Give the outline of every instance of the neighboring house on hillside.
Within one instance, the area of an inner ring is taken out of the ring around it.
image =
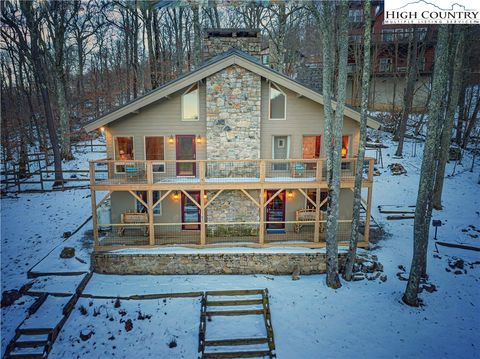
[[[171,244],[184,245],[243,245],[320,247],[324,245],[326,220],[324,212],[328,198],[327,193],[323,106],[322,95],[262,64],[260,47],[251,41],[260,37],[250,31],[224,30],[210,33],[206,51],[212,57],[195,70],[109,113],[85,126],[86,131],[103,130],[106,138],[108,160],[90,161],[95,250],[100,251],[129,247],[156,246]],[[342,143],[342,163],[339,225],[338,236],[339,242],[348,240],[352,215],[354,174],[359,138],[359,113],[346,107]],[[360,238],[361,246],[368,245],[368,236],[373,177],[373,159],[367,159],[365,167],[365,216]],[[100,208],[110,196],[110,212]],[[379,123],[369,118],[368,125],[378,129]],[[99,191],[108,194],[100,199]]]

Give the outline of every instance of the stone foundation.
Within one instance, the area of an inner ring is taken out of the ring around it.
[[[253,252],[243,253],[220,253],[170,254],[159,253],[145,254],[99,253],[92,254],[92,267],[94,272],[108,274],[150,274],[159,275],[210,274],[258,274],[291,275],[295,268],[299,268],[300,274],[313,274],[324,273],[326,268],[325,253],[321,253],[312,251],[312,253],[258,253]],[[345,254],[340,254],[341,262]]]

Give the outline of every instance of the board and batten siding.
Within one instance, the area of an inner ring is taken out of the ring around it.
[[[161,100],[141,109],[139,113],[133,113],[109,124],[106,130],[107,157],[114,159],[113,136],[134,136],[134,155],[136,160],[141,160],[145,159],[144,136],[165,136],[165,160],[176,160],[176,145],[167,143],[170,135],[200,135],[202,138],[202,143],[196,145],[197,159],[201,160],[206,158],[206,148],[205,144],[206,132],[206,89],[204,84],[200,82],[199,91],[199,121],[182,121],[181,100],[181,96],[188,88],[183,89],[177,92],[168,98]]]
[[[286,120],[269,120],[269,84],[266,80],[262,80],[261,123],[261,158],[268,159],[272,158],[272,142],[274,136],[290,136],[290,151],[289,158],[294,159],[298,159],[303,157],[303,136],[308,135],[321,135],[321,157],[326,158],[324,135],[324,117],[323,106],[305,97],[299,97],[296,93],[281,86],[275,85],[287,95],[286,116]],[[359,125],[355,120],[345,117],[344,118],[343,134],[351,136],[351,140],[348,157],[352,157],[352,155],[357,153],[359,138]]]

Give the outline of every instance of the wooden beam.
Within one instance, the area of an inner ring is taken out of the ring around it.
[[[298,189],[298,190],[314,207],[317,207],[317,202],[316,204],[313,200],[312,201],[309,197],[304,191],[303,189]]]
[[[172,191],[173,190],[169,190],[161,196],[159,200],[156,200],[158,201],[154,203],[152,208],[154,208],[164,200]]]
[[[242,189],[241,190],[248,198],[252,200],[257,207],[260,207],[259,201],[258,203],[246,190]]]
[[[264,222],[265,210],[265,204],[264,206],[265,198],[265,190],[261,188],[260,192],[259,203],[260,204],[259,209],[259,244],[262,245],[264,244],[264,240],[265,226]]]
[[[215,193],[215,195],[205,204],[205,208],[209,206],[223,191],[223,189],[222,189]]]
[[[314,234],[314,242],[317,243],[319,242],[320,222],[319,224],[320,216],[320,204],[321,192],[320,188],[317,188],[316,192],[315,209],[315,215]]]
[[[264,205],[264,207],[268,205],[271,201],[283,191],[284,191],[284,188],[282,188],[278,190]]]
[[[111,195],[113,191],[109,191],[96,206],[95,209],[98,209]]]
[[[153,205],[153,191],[151,190],[147,192],[148,211],[149,223],[149,244],[154,246],[155,242],[154,224]]]
[[[205,245],[206,243],[206,238],[205,209],[206,205],[205,204],[205,190],[202,189],[200,192],[200,245]]]
[[[99,246],[98,233],[97,215],[96,202],[96,195],[95,190],[91,190],[91,200],[92,216],[93,230],[94,242],[95,246]]]
[[[180,191],[185,194],[197,207],[201,209],[201,207],[199,203],[192,197],[189,195],[187,191],[183,190]]]
[[[127,191],[134,196],[144,207],[145,205],[145,208],[149,209],[149,208],[148,204],[143,201],[136,193],[131,190]]]

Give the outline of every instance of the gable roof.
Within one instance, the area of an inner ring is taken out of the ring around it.
[[[263,65],[254,57],[238,49],[233,48],[226,52],[216,56],[205,62],[202,66],[171,81],[116,109],[85,125],[84,129],[89,132],[136,111],[143,107],[168,96],[205,78],[232,65],[237,65],[257,74],[275,83],[291,90],[322,105],[324,104],[323,96],[319,93],[292,79],[270,68]],[[360,113],[352,108],[345,106],[344,115],[360,123]],[[380,123],[369,117],[367,119],[367,126],[376,129],[380,128]],[[336,102],[332,101],[334,111],[336,107]]]

